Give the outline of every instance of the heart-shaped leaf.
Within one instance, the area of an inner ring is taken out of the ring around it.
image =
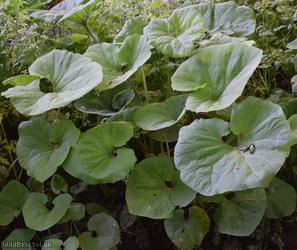
[[[124,41],[128,36],[136,34],[141,35],[143,34],[143,29],[146,23],[146,22],[143,17],[135,17],[137,18],[130,19],[127,21],[125,23],[122,29],[116,36],[114,40],[114,43],[120,43]]]
[[[98,1],[96,0],[64,0],[59,3],[50,9],[48,10],[38,10],[32,13],[31,12],[31,16],[37,19],[41,19],[47,22],[51,22],[58,23],[63,21],[67,19],[71,21],[80,23],[84,21],[86,18],[86,10],[88,10]]]
[[[168,98],[165,102],[161,103],[151,103],[146,105],[142,108],[135,112],[133,117],[136,125],[145,130],[157,130],[172,126],[179,121],[184,114],[185,110],[186,96],[175,96]]]
[[[189,204],[195,197],[196,193],[181,182],[178,171],[174,167],[170,157],[154,157],[148,158],[139,163],[137,167],[132,170],[128,179],[126,193],[126,201],[130,213],[140,216],[143,216],[155,219],[168,218],[173,216],[173,210],[177,207],[183,207]]]
[[[133,167],[136,160],[133,150],[123,146],[133,137],[134,129],[129,123],[121,122],[115,122],[113,123],[107,123],[93,128],[83,133],[77,143],[72,149],[64,165],[64,169],[71,175],[81,179],[89,184],[109,183],[113,183],[122,179],[126,176]]]
[[[119,226],[116,220],[110,216],[104,213],[99,213],[99,214],[92,216],[88,222],[87,226],[89,231],[83,233],[79,236],[79,240],[82,250],[91,250],[95,249],[100,250],[106,250],[110,249],[115,246],[120,242],[120,233]],[[92,237],[92,231],[96,233],[96,237]]]
[[[21,242],[24,243],[24,242],[29,243],[33,238],[35,234],[35,232],[29,229],[15,229],[3,240],[5,241],[1,242],[1,249],[4,250],[30,250],[33,248],[29,247],[22,247],[21,245],[17,245]],[[15,243],[15,247],[11,247],[14,245]]]
[[[275,177],[271,182],[267,188],[267,206],[265,214],[265,218],[266,217],[273,219],[277,219],[283,217],[289,216],[290,215],[295,211],[296,207],[296,193],[293,187],[285,182]]]
[[[1,94],[7,98],[11,98],[11,102],[20,113],[27,115],[37,115],[52,109],[63,107],[86,94],[100,84],[102,80],[102,69],[100,65],[89,58],[71,52],[60,50],[54,50],[49,53],[39,58],[30,66],[29,71],[30,75],[34,75],[43,78],[41,81],[46,81],[47,90],[42,90],[42,84],[39,79],[33,81],[29,84],[25,86],[17,86],[9,89]]]
[[[112,88],[124,82],[136,72],[140,66],[141,66],[150,58],[151,54],[150,47],[145,37],[136,34],[127,37],[119,48],[116,44],[104,43],[93,45],[89,47],[84,55],[90,58],[95,62],[99,63],[102,67],[104,76],[103,78],[103,82],[97,89],[101,91],[103,90]]]
[[[14,218],[18,216],[21,212],[24,204],[29,194],[29,192],[27,188],[22,184],[15,180],[12,180],[1,190],[0,195],[0,225],[5,226],[3,225],[7,225],[12,222]]]
[[[71,204],[72,198],[69,194],[65,193],[58,196],[52,201],[53,207],[50,211],[46,206],[48,202],[48,199],[46,195],[42,193],[31,193],[28,197],[26,202],[23,207],[23,214],[25,223],[27,227],[33,229],[37,231],[42,231],[47,229],[51,227],[57,223],[65,214],[67,210]]]
[[[41,118],[33,118],[33,120],[22,122],[19,127],[19,139],[17,145],[17,155],[21,166],[27,170],[27,174],[32,177],[41,182],[43,182],[55,173],[57,169],[65,160],[71,147],[75,144],[78,139],[80,132],[70,120],[62,120],[57,123],[52,124]]]
[[[238,192],[235,193],[234,197],[221,203],[216,210],[214,216],[215,221],[217,226],[218,232],[231,235],[242,236],[247,236],[251,234],[256,228],[260,223],[263,217],[265,211],[266,205],[266,196],[265,192],[263,188],[257,188]]]
[[[192,250],[195,246],[199,246],[209,229],[210,224],[210,220],[208,216],[204,210],[196,206],[192,206],[189,210],[189,214],[187,218],[184,217],[184,210],[180,209],[174,212],[174,217],[166,219],[164,223],[165,229],[168,236],[178,249],[187,250]]]
[[[150,44],[167,56],[178,57],[184,57],[192,55],[196,46],[196,43],[201,40],[203,36],[204,28],[204,21],[199,13],[197,8],[191,6],[189,7],[174,10],[171,16],[167,19],[157,19],[151,20],[149,24],[144,28],[144,33],[148,38]]]
[[[199,49],[195,55],[183,63],[179,67],[172,77],[172,89],[179,91],[193,91],[188,98],[186,106],[187,109],[196,112],[206,112],[223,109],[231,105],[242,93],[247,82],[261,61],[262,51],[256,48],[239,43],[230,43],[226,44],[210,46],[210,47]]]
[[[204,120],[204,119],[197,120],[188,126],[184,127],[180,130],[178,142],[175,148],[174,158],[176,166],[180,171],[182,181],[196,191],[204,195],[209,196],[235,190],[244,190],[248,188],[265,187],[279,170],[283,164],[290,151],[292,135],[290,125],[279,105],[253,97],[249,97],[233,109],[231,116],[230,128],[227,122],[216,118]],[[236,144],[229,145],[223,140],[233,139],[230,136],[230,129],[236,137]]]

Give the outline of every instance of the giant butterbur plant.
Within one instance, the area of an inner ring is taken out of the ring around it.
[[[36,60],[28,69],[29,74],[16,76],[6,80],[5,85],[14,85],[0,95],[8,98],[17,111],[29,118],[19,125],[16,152],[18,163],[32,181],[39,181],[44,188],[50,181],[50,190],[29,188],[15,180],[10,181],[0,192],[0,225],[8,225],[21,215],[27,228],[15,229],[5,240],[20,239],[30,241],[37,233],[69,223],[84,223],[84,230],[74,233],[56,234],[46,238],[46,242],[54,243],[60,249],[113,249],[120,241],[120,230],[117,220],[105,209],[84,204],[76,194],[88,191],[87,185],[97,188],[103,193],[109,188],[120,184],[125,187],[125,199],[129,214],[154,219],[164,219],[165,232],[178,249],[191,249],[201,244],[211,225],[210,221],[213,215],[216,232],[240,236],[250,235],[262,221],[263,217],[274,218],[289,216],[295,209],[296,197],[295,190],[288,184],[276,177],[296,141],[290,124],[280,106],[269,101],[251,96],[243,96],[243,92],[251,77],[261,61],[262,51],[246,40],[256,30],[252,9],[237,5],[232,1],[219,4],[203,3],[176,9],[167,19],[153,19],[147,24],[139,18],[128,21],[112,43],[102,42],[91,45],[82,55],[65,50],[54,50]],[[84,24],[85,17],[98,1],[71,1],[65,0],[48,10],[34,11],[31,16],[50,22],[79,22]],[[156,95],[154,91],[150,91],[150,71],[163,60],[175,66],[169,71],[169,93]],[[83,123],[74,117],[79,111],[84,118]],[[284,195],[289,195],[290,199],[283,201]]]

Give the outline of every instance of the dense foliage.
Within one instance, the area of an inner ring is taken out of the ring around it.
[[[0,237],[3,249],[19,249],[10,242],[32,242],[20,249],[81,249],[85,250],[130,249],[242,249],[297,249],[296,240],[292,235],[297,228],[296,215],[297,97],[297,6],[294,0],[189,1],[85,0],[5,0],[0,3],[0,20],[2,27],[0,34],[0,123],[1,127],[0,136]]]

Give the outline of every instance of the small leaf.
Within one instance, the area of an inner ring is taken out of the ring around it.
[[[53,175],[66,158],[71,147],[75,144],[78,139],[80,132],[70,120],[62,120],[57,123],[51,124],[40,117],[38,118],[34,118],[29,121],[22,122],[19,127],[19,139],[17,145],[17,155],[21,166],[27,170],[27,174],[32,177],[41,182],[43,182]]]
[[[107,123],[93,128],[83,133],[77,143],[72,149],[64,165],[64,169],[71,175],[84,181],[89,184],[109,183],[113,183],[122,179],[126,176],[133,167],[136,160],[133,150],[123,146],[131,139],[134,133],[134,128],[129,123],[121,122],[115,122],[113,123]]]
[[[90,114],[97,114],[103,116],[112,116],[124,109],[133,99],[135,96],[134,92],[126,84],[122,84],[122,85],[97,93],[97,91],[92,91],[78,100],[76,100],[74,104],[75,108],[82,112]]]
[[[283,217],[289,216],[295,211],[296,207],[296,193],[293,187],[285,182],[275,177],[271,182],[267,188],[267,209],[266,207],[265,217],[272,219],[277,219]]]
[[[23,214],[26,226],[37,231],[42,231],[47,229],[51,227],[57,223],[65,214],[68,208],[70,207],[72,198],[69,194],[65,193],[58,196],[52,201],[53,207],[50,211],[46,206],[48,199],[46,195],[42,193],[30,193],[26,202],[23,208]]]
[[[85,205],[81,203],[72,203],[70,207],[66,212],[64,216],[62,218],[58,223],[59,224],[65,223],[71,221],[79,221],[85,217]]]
[[[188,218],[184,219],[184,211],[181,209],[175,211],[174,217],[166,219],[164,222],[165,229],[167,234],[170,239],[179,249],[186,250],[192,250],[196,246],[200,245],[204,237],[208,231],[210,226],[210,220],[208,216],[204,210],[196,206],[192,206],[189,210],[189,214]]]
[[[12,222],[15,217],[18,217],[22,210],[24,204],[29,194],[29,192],[27,188],[22,184],[15,180],[11,180],[1,191],[0,196],[0,225],[5,226],[3,225],[7,225]]]
[[[35,232],[29,229],[14,229],[1,243],[2,250],[29,250],[33,249],[30,247],[21,247],[17,245],[20,242],[24,242],[29,243],[33,238],[35,234]],[[16,247],[11,247],[12,243],[16,245]]]
[[[64,178],[61,176],[57,174],[55,174],[51,179],[50,185],[52,190],[55,194],[59,194],[63,192],[66,193],[68,190],[68,185]]]
[[[154,157],[148,158],[139,163],[137,167],[132,170],[127,182],[126,197],[127,205],[130,213],[140,216],[143,216],[155,219],[168,218],[173,216],[173,210],[177,207],[183,207],[189,204],[195,197],[196,193],[185,185],[180,180],[178,171],[176,171],[170,158],[159,156],[161,157]]]
[[[214,216],[215,221],[218,229],[218,232],[231,235],[242,236],[247,236],[251,234],[256,228],[260,223],[263,217],[265,211],[266,205],[266,196],[265,192],[263,188],[259,188],[255,189],[250,189],[244,191],[236,192],[234,197],[228,201],[222,202],[216,210]]]
[[[137,126],[145,130],[152,130],[152,131],[161,129],[169,127],[173,125],[179,121],[184,114],[185,110],[186,96],[175,96],[168,98],[165,102],[161,103],[151,103],[146,105],[134,113],[134,120]]]
[[[107,250],[117,245],[120,241],[120,233],[118,224],[116,220],[110,216],[104,213],[99,213],[99,214],[92,216],[88,222],[87,226],[89,231],[83,233],[79,236],[79,240],[82,250],[91,250],[95,249],[100,250]],[[92,237],[91,231],[96,231],[96,237]]]

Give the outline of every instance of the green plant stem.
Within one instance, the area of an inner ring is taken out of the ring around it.
[[[145,76],[143,67],[141,67],[142,81],[143,79],[142,83],[143,81],[143,86],[144,90],[145,98],[146,103],[149,103],[149,98],[147,85],[146,78]]]
[[[100,42],[98,36],[92,31],[88,25],[87,21],[85,21],[81,23],[84,28],[90,36],[95,43],[99,43]]]

